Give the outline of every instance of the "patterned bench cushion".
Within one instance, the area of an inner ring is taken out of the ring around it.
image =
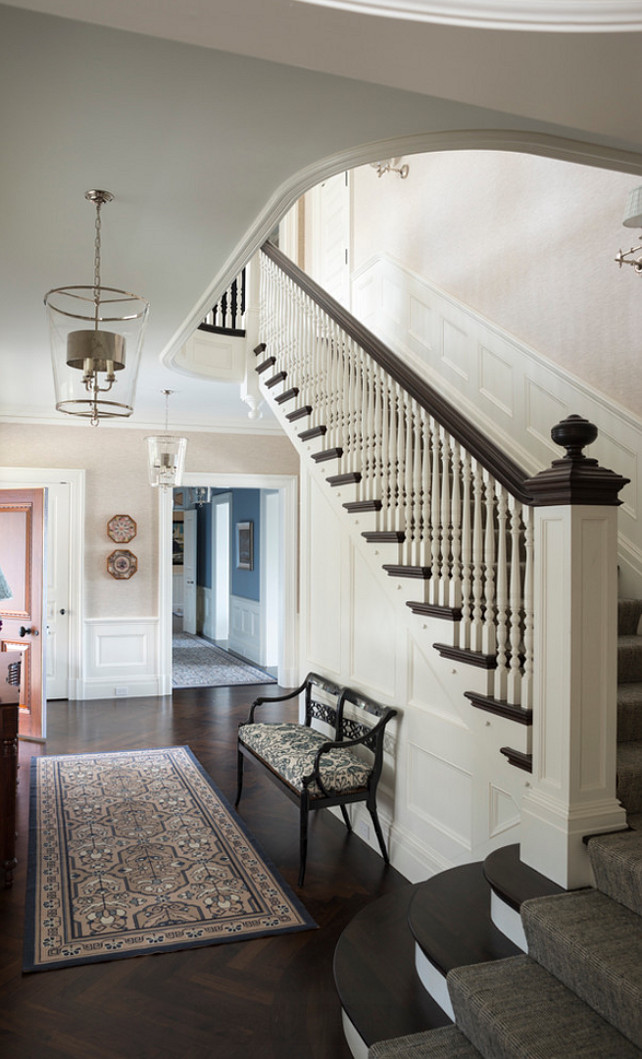
[[[252,723],[239,727],[239,737],[242,743],[254,752],[293,787],[299,791],[303,789],[302,779],[313,772],[315,756],[320,746],[331,740],[315,729],[295,723],[274,724]],[[345,793],[365,787],[370,773],[370,767],[350,750],[337,748],[322,757],[320,770],[322,781],[329,794]],[[312,795],[322,794],[315,782],[308,787]]]

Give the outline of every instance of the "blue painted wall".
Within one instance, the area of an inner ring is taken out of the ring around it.
[[[257,601],[260,599],[260,490],[239,489],[231,491],[232,503],[232,526],[230,554],[230,590],[233,595]],[[212,504],[205,504],[197,509],[197,585],[208,589],[212,588],[212,546]],[[242,570],[236,568],[236,526],[238,522],[253,522],[254,530],[254,570]]]
[[[232,490],[231,589],[231,594],[256,601],[260,600],[260,490],[244,490]],[[237,522],[253,522],[254,542],[254,566],[252,570],[242,570],[236,568],[236,546]]]

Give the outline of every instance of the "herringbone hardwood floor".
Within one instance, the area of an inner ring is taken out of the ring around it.
[[[342,1033],[340,1006],[333,984],[332,962],[335,945],[344,927],[364,905],[407,884],[401,876],[325,810],[312,815],[305,887],[298,891],[298,816],[296,807],[268,781],[247,765],[240,813],[270,859],[301,898],[320,928],[308,932],[21,975],[28,815],[28,768],[30,755],[188,745],[231,802],[236,788],[236,729],[255,695],[279,691],[273,686],[177,690],[172,697],[49,704],[47,747],[20,743],[18,866],[13,887],[0,893],[0,1054],[15,1059],[170,1059],[246,1059],[350,1059]]]

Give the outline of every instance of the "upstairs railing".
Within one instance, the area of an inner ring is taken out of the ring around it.
[[[529,710],[532,704],[533,654],[533,546],[531,502],[524,471],[270,243],[264,245],[261,257],[261,334],[276,362],[273,370],[287,372],[287,385],[298,388],[297,405],[310,408],[306,426],[324,428],[324,446],[340,455],[340,470],[355,482],[358,504],[377,512],[377,532],[400,543],[401,563],[389,572],[426,581],[426,604],[456,619],[457,648],[470,652],[473,660],[493,671],[493,698]]]
[[[199,329],[212,333],[241,337],[245,337],[246,287],[246,272],[245,267],[240,274],[232,282],[230,286],[221,296],[199,325]]]

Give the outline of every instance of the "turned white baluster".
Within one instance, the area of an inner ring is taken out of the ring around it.
[[[471,459],[469,453],[462,448],[461,470],[462,474],[462,524],[461,528],[462,552],[461,602],[462,618],[459,626],[458,647],[469,648],[471,641],[472,615],[472,527],[471,522],[472,482]]]
[[[457,609],[461,605],[462,585],[462,515],[461,492],[462,483],[461,446],[452,436],[450,440],[452,477],[451,514],[451,573],[447,605]]]
[[[482,522],[483,494],[482,471],[476,460],[472,460],[473,475],[472,480],[472,502],[473,506],[472,519],[472,601],[471,624],[471,649],[478,652],[482,650],[482,619],[483,597],[483,529]]]
[[[432,540],[431,499],[432,451],[429,416],[424,408],[419,408],[419,428],[421,432],[421,466],[420,471],[422,484],[421,489],[421,523],[422,527],[420,565],[431,566],[432,556],[431,546]]]
[[[507,694],[508,665],[507,660],[508,628],[507,624],[508,616],[507,538],[507,529],[508,509],[506,492],[502,486],[495,482],[497,501],[497,569],[496,592],[496,653],[497,665],[494,676],[494,698],[505,702]]]
[[[521,586],[521,505],[512,495],[509,499],[511,550],[510,583],[509,592],[509,646],[510,656],[507,693],[509,702],[519,706],[521,699],[521,664],[520,660],[522,591]]]
[[[523,604],[524,616],[524,658],[522,684],[521,704],[524,709],[532,709],[533,701],[534,651],[534,532],[532,508],[525,506],[522,509],[522,519],[524,523],[524,539],[526,559],[524,578]]]
[[[431,487],[431,560],[430,603],[439,604],[439,589],[442,572],[441,560],[441,444],[439,424],[430,416],[430,430],[432,457]]]
[[[485,491],[484,577],[484,616],[482,646],[483,653],[490,655],[495,655],[495,536],[494,513],[494,481],[489,472],[485,469],[483,476]]]

